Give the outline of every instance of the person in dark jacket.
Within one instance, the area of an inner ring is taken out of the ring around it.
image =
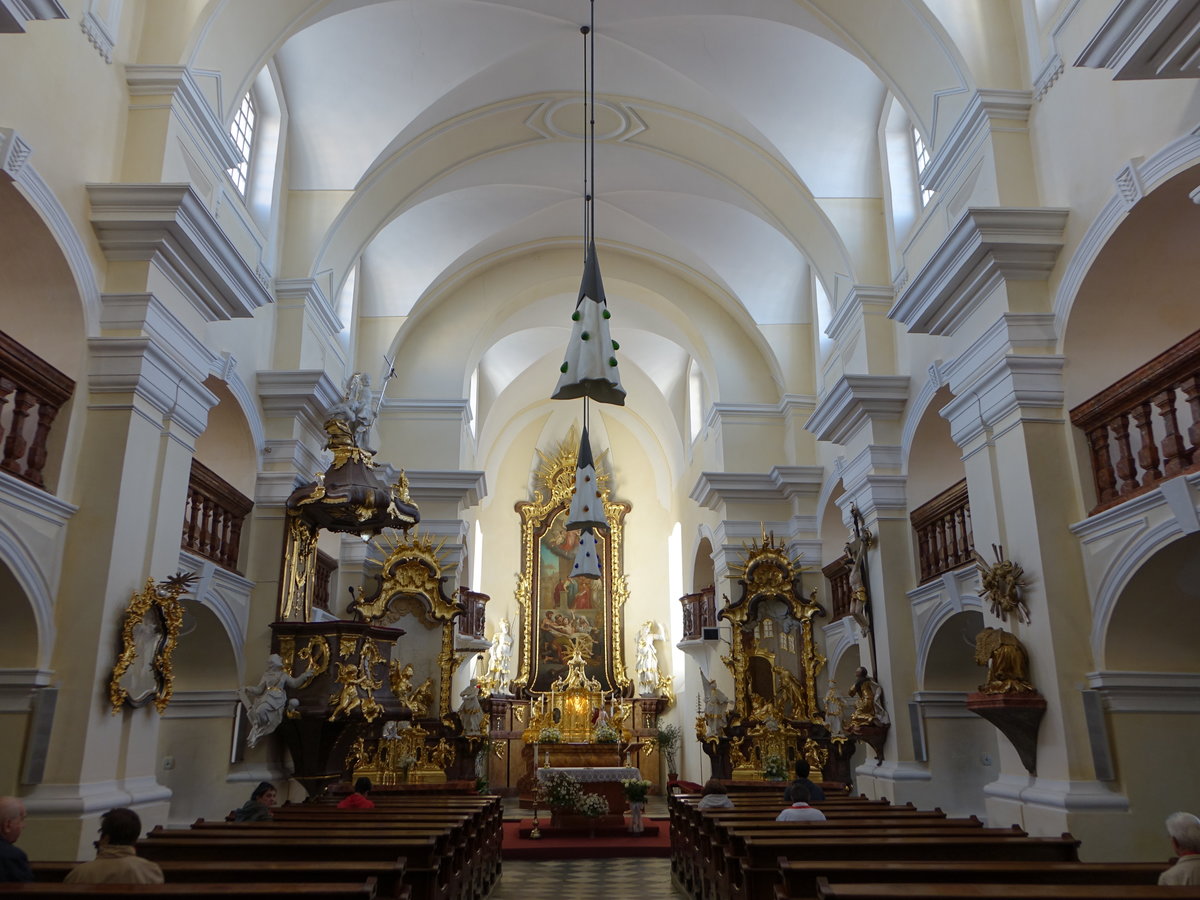
[[[826,799],[822,788],[809,780],[810,766],[808,762],[801,758],[796,761],[795,766],[796,778],[785,791],[784,798],[788,804],[795,801],[793,788],[798,785],[804,785],[807,789],[806,801],[815,803],[824,801]]]
[[[17,798],[9,796],[0,796],[0,882],[29,882],[33,880],[33,875],[27,856],[24,851],[14,845],[24,828],[26,813],[23,803]]]
[[[274,785],[265,781],[259,783],[252,793],[251,798],[240,808],[233,813],[233,821],[244,822],[271,821],[273,817],[271,810],[277,803],[278,793]]]

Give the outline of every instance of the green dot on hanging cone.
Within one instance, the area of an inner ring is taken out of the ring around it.
[[[581,338],[584,342],[590,339],[590,333],[585,331],[581,333]]]
[[[607,320],[611,318],[611,314],[609,310],[605,309],[602,313],[602,317]]]
[[[566,373],[568,370],[568,363],[564,361],[560,368],[560,373]]]
[[[620,349],[620,346],[618,342],[614,340],[611,341],[612,345],[612,349],[615,351]]]
[[[610,357],[608,361],[610,367],[617,367],[617,361],[615,357]]]
[[[581,316],[580,317],[580,312],[576,311],[572,313],[571,320],[574,321],[579,321]]]

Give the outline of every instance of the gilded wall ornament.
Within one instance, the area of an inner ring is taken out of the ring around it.
[[[194,573],[181,573],[156,584],[153,578],[148,579],[142,591],[133,594],[126,610],[122,633],[122,646],[110,680],[109,697],[114,715],[126,704],[139,708],[152,700],[161,714],[169,704],[173,691],[173,654],[182,627],[183,609],[179,597],[188,591],[197,577]]]
[[[1021,595],[1022,589],[1027,586],[1022,567],[1010,560],[1004,558],[1003,546],[993,544],[992,547],[996,560],[995,564],[987,565],[981,556],[976,555],[984,597],[989,601],[992,614],[1004,622],[1010,614],[1015,614],[1017,621],[1027,623],[1031,621],[1029,611]]]
[[[975,664],[988,667],[987,682],[978,689],[985,694],[1025,694],[1037,692],[1030,680],[1028,652],[1021,642],[1011,633],[1002,629],[987,627],[975,637]]]

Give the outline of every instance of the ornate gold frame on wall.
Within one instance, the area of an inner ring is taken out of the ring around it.
[[[517,578],[516,598],[521,612],[519,672],[513,682],[514,688],[543,691],[553,679],[552,674],[543,675],[540,664],[538,625],[542,617],[540,556],[542,538],[560,514],[566,516],[574,488],[579,438],[573,425],[567,436],[549,453],[537,450],[541,463],[535,473],[533,500],[517,502],[515,509],[521,519],[521,570]],[[596,458],[597,485],[609,526],[608,535],[596,531],[604,572],[601,596],[604,622],[602,681],[607,683],[606,689],[625,695],[631,688],[624,658],[623,611],[629,596],[627,577],[623,570],[623,530],[625,517],[631,510],[631,503],[610,499],[609,476],[604,467],[605,453]],[[548,684],[535,688],[542,680]]]
[[[161,714],[169,704],[173,691],[173,655],[182,626],[183,608],[179,598],[195,579],[195,575],[180,573],[156,585],[151,576],[142,591],[133,594],[126,610],[122,633],[121,649],[109,683],[109,697],[114,715],[126,704],[138,709],[152,699],[156,708]],[[120,682],[147,651],[150,660],[141,662],[154,682],[154,690],[141,700],[135,700]],[[156,637],[151,647],[140,634],[148,621],[156,627]]]

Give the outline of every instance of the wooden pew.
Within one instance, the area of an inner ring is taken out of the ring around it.
[[[1148,900],[1152,898],[1200,898],[1200,886],[1173,886],[1114,884],[1085,885],[1071,884],[1040,885],[1036,884],[942,884],[926,883],[904,884],[844,884],[832,885],[826,878],[818,878],[817,897],[821,900],[891,900],[895,898],[922,898],[926,900],[972,900],[976,898],[1004,898],[1008,900],[1127,900]]]
[[[775,887],[780,879],[779,858],[815,861],[832,860],[975,860],[992,861],[1077,862],[1079,841],[1066,834],[1059,838],[1005,837],[981,836],[973,832],[942,836],[877,836],[868,830],[833,839],[826,835],[795,837],[749,835],[741,837],[742,853],[726,861],[723,878],[717,886],[720,896],[743,900],[773,900]]]
[[[36,896],[42,898],[113,897],[176,897],[219,898],[223,900],[286,900],[291,897],[310,897],[325,900],[369,900],[376,896],[376,885],[371,878],[364,882],[352,883],[329,882],[308,884],[242,883],[177,884],[147,885],[34,883],[0,883],[0,895]]]
[[[284,862],[272,861],[240,861],[201,862],[184,860],[159,862],[167,884],[242,883],[269,883],[280,884],[338,882],[361,882],[369,878],[376,879],[378,897],[402,900],[410,893],[403,881],[405,860],[378,861],[313,860]],[[31,862],[36,883],[60,883],[78,863],[73,861]]]
[[[1159,863],[1101,863],[964,860],[960,861],[806,860],[780,858],[778,865],[783,881],[776,889],[776,900],[816,897],[817,878],[824,876],[828,881],[838,885],[850,883],[945,882],[964,882],[1062,884],[1154,884],[1166,865]]]

